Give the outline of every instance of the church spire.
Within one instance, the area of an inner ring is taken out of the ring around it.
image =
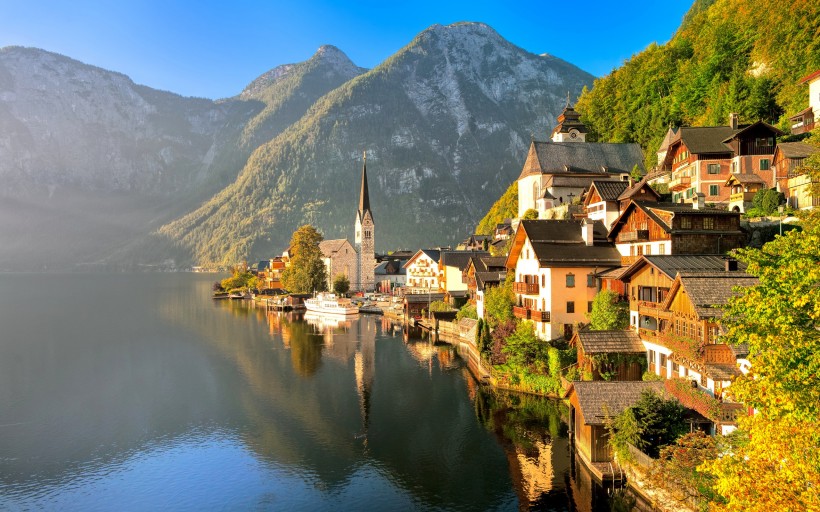
[[[362,172],[360,193],[359,208],[359,214],[363,217],[365,212],[370,210],[369,193],[367,180],[366,165],[366,150],[363,154],[363,167]]]

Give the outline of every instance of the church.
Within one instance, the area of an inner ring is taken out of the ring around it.
[[[628,181],[631,172],[636,165],[643,172],[643,154],[638,143],[595,143],[586,141],[587,129],[568,99],[562,114],[557,118],[558,124],[553,130],[550,141],[532,141],[521,173],[518,180],[519,219],[529,208],[541,213],[552,207],[567,203],[571,203],[590,187],[592,181]]]
[[[350,290],[355,291],[373,292],[375,285],[375,226],[372,212],[370,206],[365,153],[363,159],[358,208],[355,220],[355,240],[353,245],[346,239],[339,239],[325,240],[320,243],[320,247],[325,265],[328,283],[328,289],[332,289],[333,282],[338,275],[345,275],[350,282]]]

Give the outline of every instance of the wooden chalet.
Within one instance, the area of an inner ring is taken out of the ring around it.
[[[761,190],[768,188],[766,181],[757,174],[749,173],[731,174],[724,185],[725,187],[729,188],[730,192],[728,207],[730,211],[743,213],[752,207],[752,203],[755,195]]]
[[[663,383],[658,381],[573,381],[566,394],[570,404],[569,421],[570,434],[577,454],[598,476],[607,475],[606,469],[613,460],[613,453],[606,424],[622,412],[637,403],[643,392],[650,391],[667,396]]]
[[[439,267],[439,289],[445,293],[447,301],[457,307],[467,301],[469,297],[469,285],[466,274],[467,268],[474,258],[489,257],[489,253],[485,251],[460,251],[440,251]]]
[[[745,244],[745,235],[740,228],[740,213],[704,207],[702,201],[692,204],[667,203],[631,201],[613,225],[608,235],[610,241],[614,242],[622,258],[622,265],[629,265],[642,255],[687,254],[721,254],[730,250],[741,247]]]
[[[820,69],[805,76],[799,80],[799,84],[809,84],[809,107],[790,117],[791,125],[791,133],[797,135],[811,132],[814,128],[818,117],[820,117]]]
[[[586,217],[592,220],[601,220],[609,230],[631,199],[650,202],[660,200],[660,195],[648,185],[645,179],[635,184],[630,177],[628,182],[618,181],[593,181],[584,197],[584,204]]]
[[[405,294],[421,293],[436,292],[440,289],[440,271],[439,266],[440,254],[440,250],[432,249],[420,249],[403,265],[406,270],[406,281]]]
[[[820,147],[801,142],[779,143],[775,151],[773,167],[775,172],[778,190],[786,196],[789,206],[795,209],[810,209],[820,205],[820,198],[816,198],[813,192],[811,176],[802,169],[805,159],[813,154],[820,153]]]
[[[593,380],[638,381],[642,379],[644,368],[641,362],[645,361],[646,350],[637,333],[633,330],[600,331],[580,330],[573,335],[569,345],[576,347],[577,351],[577,365],[582,374],[587,374]],[[641,361],[635,361],[635,357],[629,356],[640,356]],[[608,378],[604,379],[605,373]]]

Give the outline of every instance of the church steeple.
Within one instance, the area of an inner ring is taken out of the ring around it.
[[[370,210],[369,194],[367,178],[366,163],[366,152],[363,152],[363,164],[360,189],[360,196],[358,214],[363,217],[365,212]]]
[[[573,107],[570,102],[569,92],[567,98],[567,102],[562,113],[557,117],[558,125],[553,129],[551,138],[553,142],[585,142],[585,135],[587,132],[587,128],[580,119],[580,115]]]

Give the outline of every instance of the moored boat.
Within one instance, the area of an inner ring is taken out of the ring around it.
[[[359,310],[357,306],[341,304],[335,294],[323,292],[318,294],[315,297],[304,300],[306,310],[317,313],[339,315],[351,315],[358,314]]]

